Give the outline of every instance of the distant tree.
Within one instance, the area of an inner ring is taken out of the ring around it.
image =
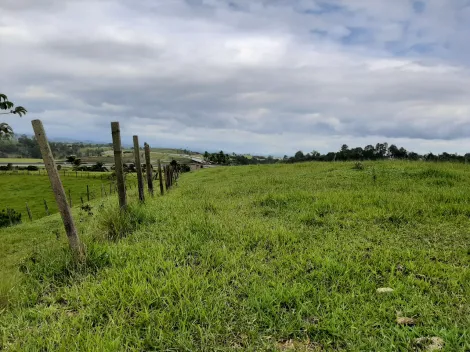
[[[76,166],[80,166],[82,162],[83,161],[79,158],[75,158],[73,162],[74,165]]]
[[[209,160],[209,156],[210,156],[208,152],[206,150],[203,156],[204,160],[208,161]]]
[[[217,157],[217,162],[220,164],[225,164],[226,162],[226,157],[223,151],[220,151],[217,156],[216,159]]]
[[[311,154],[311,158],[314,160],[315,160],[319,159],[321,155],[318,151],[314,150],[309,154]]]
[[[399,152],[399,150],[397,146],[393,144],[391,145],[390,145],[388,150],[389,152],[390,157],[394,158],[398,158]]]
[[[378,158],[383,158],[387,155],[388,147],[388,143],[377,143],[375,149],[375,156]]]
[[[75,159],[76,161],[76,157],[75,155],[71,155],[66,157],[66,161],[70,163],[74,163]]]
[[[363,155],[365,159],[374,159],[375,157],[375,150],[374,146],[370,145],[368,145],[364,148]]]
[[[295,154],[294,159],[298,161],[303,160],[304,158],[304,153],[301,151],[297,151]]]
[[[4,110],[6,112],[0,112],[0,114],[15,114],[21,116],[27,113],[27,111],[24,107],[20,106],[15,107],[13,102],[9,101],[7,95],[0,93],[0,110]],[[0,138],[9,138],[13,135],[13,131],[10,126],[6,123],[1,122],[0,125]]]

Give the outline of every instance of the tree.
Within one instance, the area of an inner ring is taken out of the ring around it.
[[[304,159],[304,155],[302,151],[297,151],[295,154],[294,158],[296,159],[294,160],[300,161],[298,160],[302,160]]]
[[[70,163],[74,163],[75,159],[76,161],[76,157],[75,155],[71,155],[66,157],[66,161]]]
[[[374,146],[370,145],[367,145],[364,149],[363,154],[364,158],[369,159],[374,159],[375,150]]]
[[[21,116],[27,113],[27,111],[24,107],[20,106],[15,107],[13,102],[9,101],[7,95],[0,93],[0,110],[4,110],[7,112],[0,112],[0,114],[15,114]],[[13,131],[10,126],[6,123],[0,123],[0,138],[8,138],[13,135]]]

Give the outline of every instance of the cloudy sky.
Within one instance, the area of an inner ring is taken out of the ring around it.
[[[134,133],[155,147],[188,147],[194,150],[245,152],[280,155],[317,150],[324,152],[338,150],[341,144],[360,146],[387,141],[420,152],[470,152],[470,0],[111,0],[0,0],[0,91],[30,112],[23,118],[1,116],[19,133],[32,134],[31,119],[42,118],[49,136],[111,142],[110,121],[120,121],[124,143],[130,143]]]

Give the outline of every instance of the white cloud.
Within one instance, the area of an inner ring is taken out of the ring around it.
[[[470,79],[469,50],[464,44],[470,31],[470,9],[463,0],[429,0],[420,13],[413,10],[412,1],[332,0],[319,2],[312,0],[286,2],[240,1],[188,1],[179,0],[159,2],[49,0],[40,7],[32,0],[0,2],[0,50],[9,54],[0,56],[2,91],[18,104],[26,106],[30,113],[21,120],[8,118],[18,133],[31,133],[29,118],[44,118],[49,135],[107,141],[109,137],[109,121],[120,120],[128,134],[145,135],[150,144],[194,147],[203,149],[284,154],[300,149],[325,151],[338,149],[341,144],[362,145],[386,141],[398,141],[406,147],[420,151],[447,146],[466,152],[462,139],[470,135]]]

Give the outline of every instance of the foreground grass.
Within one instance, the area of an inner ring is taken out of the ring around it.
[[[4,262],[20,264],[24,275],[9,291],[8,304],[0,318],[1,350],[84,350],[105,351],[128,350],[296,350],[406,351],[418,348],[413,341],[418,337],[435,336],[443,339],[447,351],[470,350],[470,229],[470,173],[465,165],[384,162],[367,164],[365,170],[354,170],[350,163],[281,165],[207,169],[184,176],[169,194],[132,208],[135,232],[113,243],[103,240],[110,231],[132,221],[118,218],[114,198],[94,205],[95,215],[82,214],[79,226],[90,255],[87,266],[80,268],[72,265],[63,247],[51,232],[60,222],[56,216],[0,232]],[[18,252],[33,245],[28,240],[34,230],[33,254],[20,262]],[[416,326],[401,326],[396,323],[397,315],[414,318]],[[378,287],[392,287],[394,293],[376,294]]]

